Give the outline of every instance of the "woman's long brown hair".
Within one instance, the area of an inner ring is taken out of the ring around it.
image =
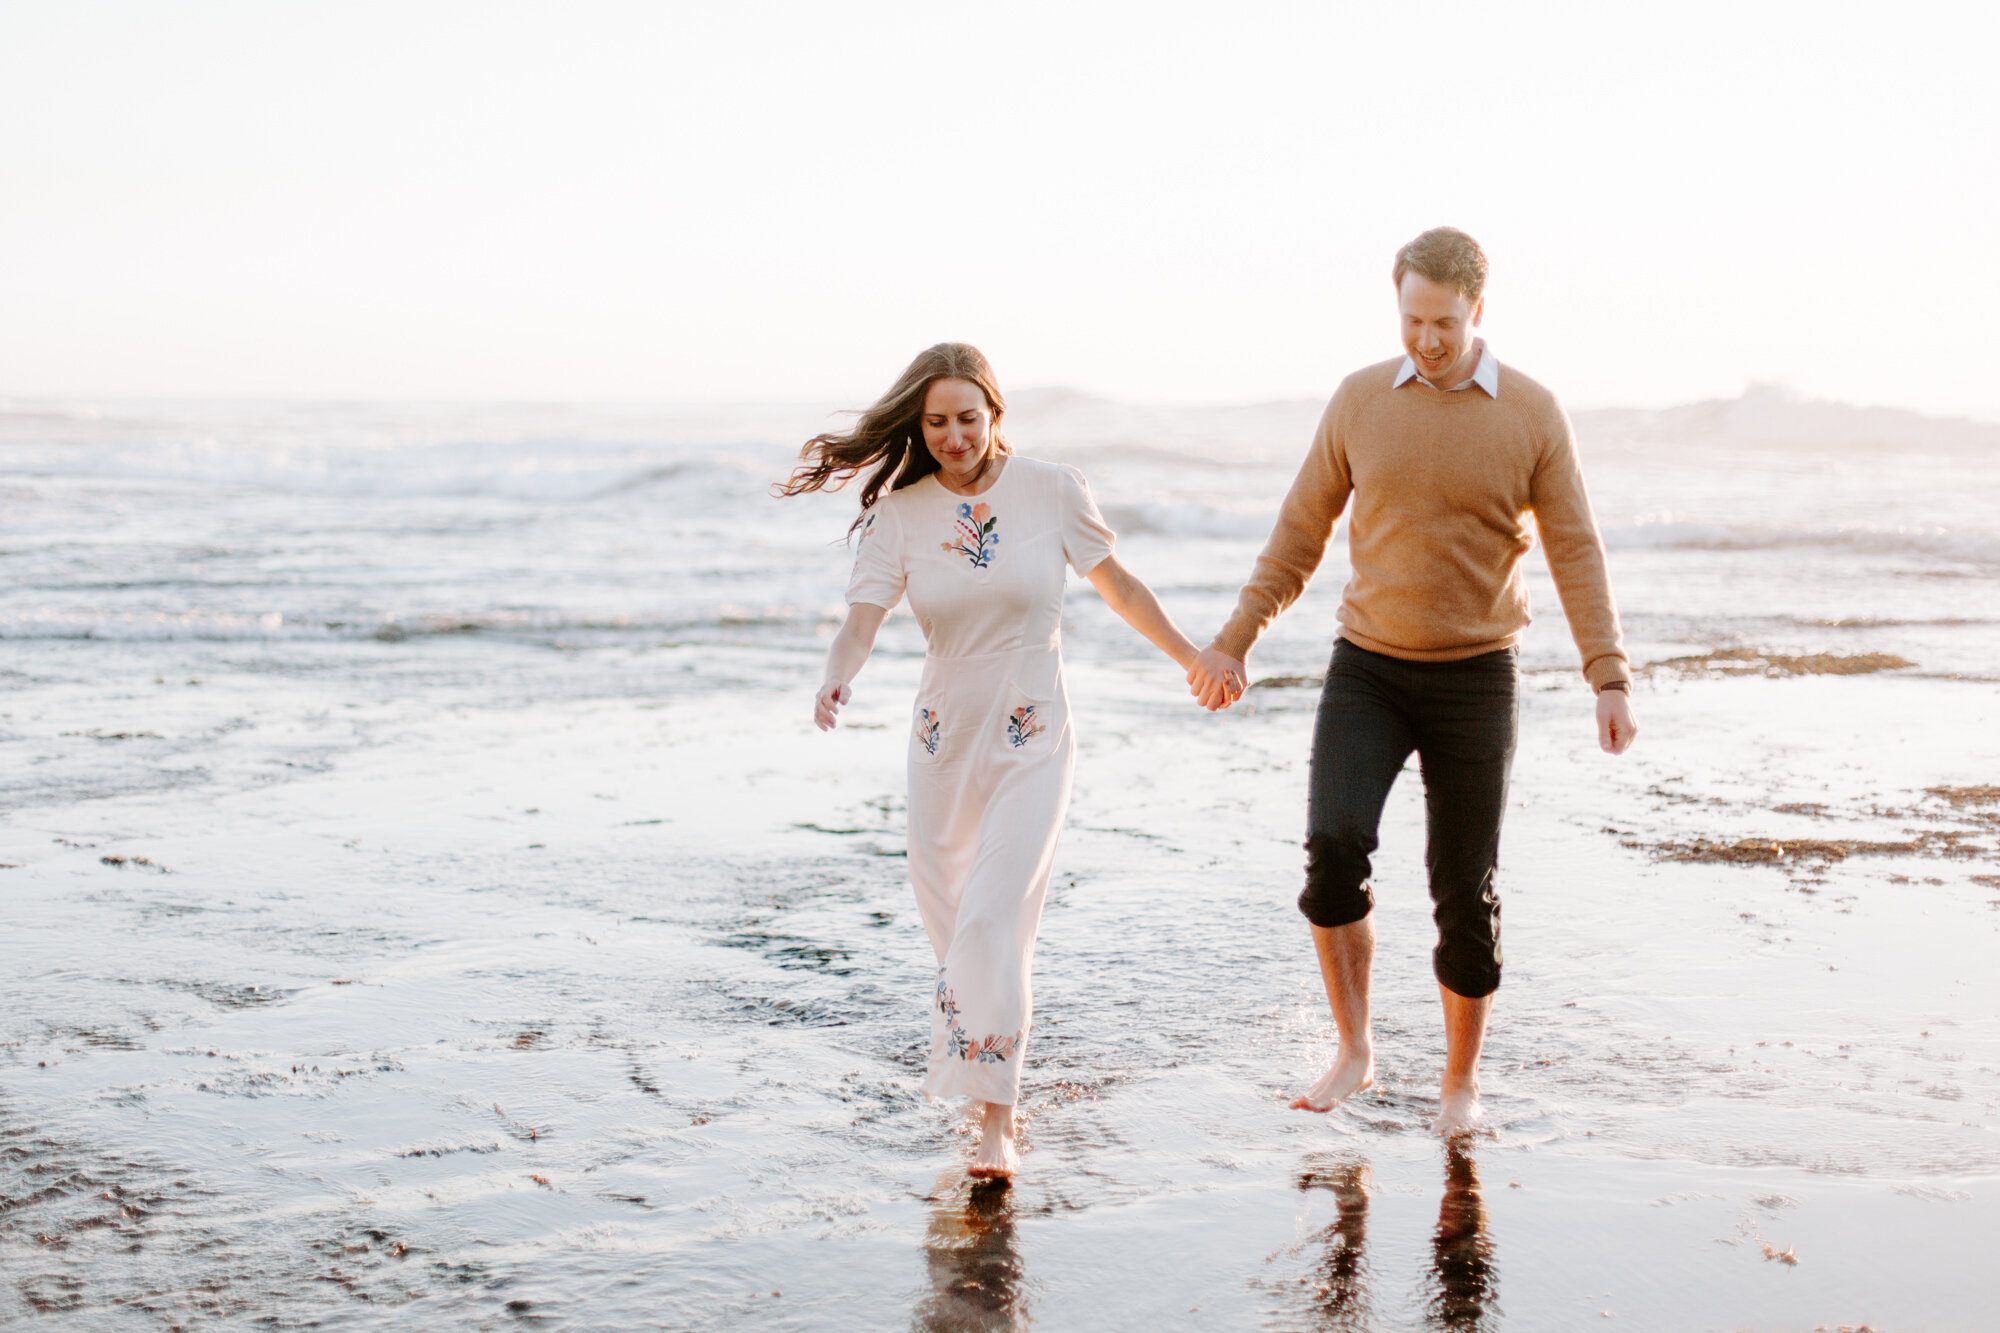
[[[929,387],[940,379],[966,379],[981,388],[993,417],[993,454],[1012,452],[999,432],[1006,405],[988,361],[976,348],[964,343],[940,343],[917,355],[891,388],[846,431],[823,433],[810,439],[801,450],[802,463],[786,482],[773,486],[775,495],[788,496],[819,490],[839,490],[858,473],[873,468],[861,486],[860,509],[864,513],[886,489],[900,490],[939,470],[922,437],[922,412]],[[859,513],[849,532],[861,522]]]

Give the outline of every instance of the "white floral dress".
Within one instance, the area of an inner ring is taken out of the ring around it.
[[[1017,1101],[1032,1012],[1032,956],[1057,841],[1070,796],[1075,747],[1062,671],[1060,629],[1066,565],[1085,576],[1111,553],[1113,538],[1078,471],[1011,455],[994,484],[978,496],[961,498],[930,477],[880,498],[864,517],[846,600],[892,609],[906,594],[929,648],[913,712],[909,751],[908,856],[911,883],[939,962],[932,1004],[931,1045],[923,1091],[932,1098],[965,1096],[1006,1105]]]

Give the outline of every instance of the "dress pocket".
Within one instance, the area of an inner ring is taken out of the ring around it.
[[[1030,704],[1017,705],[1008,716],[1005,723],[1005,732],[1008,746],[1016,750],[1028,747],[1048,730],[1047,704]]]
[[[1059,728],[1061,687],[1059,658],[1053,653],[1035,655],[1018,664],[1009,682],[1002,731],[1005,750],[1016,751],[1038,748],[1046,742],[1046,736]]]
[[[914,759],[921,763],[935,762],[939,754],[943,740],[943,719],[938,707],[919,704],[914,713],[912,737]]]

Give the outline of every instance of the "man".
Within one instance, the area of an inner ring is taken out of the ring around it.
[[[1264,627],[1303,593],[1349,500],[1351,573],[1338,615],[1339,637],[1320,701],[1312,750],[1305,887],[1298,904],[1308,919],[1340,1041],[1334,1065],[1292,1106],[1325,1112],[1374,1081],[1369,986],[1374,942],[1370,864],[1388,791],[1412,750],[1419,756],[1426,796],[1429,887],[1440,938],[1433,955],[1448,1045],[1435,1132],[1449,1137],[1471,1131],[1480,1121],[1477,1064],[1502,962],[1493,878],[1518,721],[1517,643],[1531,616],[1520,563],[1538,533],[1595,698],[1599,745],[1622,754],[1638,733],[1629,698],[1630,675],[1601,541],[1583,484],[1569,421],[1551,392],[1497,359],[1473,331],[1482,321],[1487,260],[1475,240],[1457,229],[1437,227],[1401,248],[1393,266],[1405,355],[1350,374],[1335,393],[1233,616],[1188,671],[1191,692],[1210,710],[1233,703],[1248,682],[1246,659]]]

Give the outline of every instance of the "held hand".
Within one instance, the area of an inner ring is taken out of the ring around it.
[[[1638,733],[1639,725],[1630,703],[1628,691],[1622,690],[1603,690],[1596,695],[1596,722],[1600,748],[1609,754],[1620,755],[1630,748]]]
[[[821,687],[815,699],[814,720],[819,729],[823,731],[833,729],[836,724],[836,716],[840,707],[852,698],[851,686],[844,682],[828,682]]]
[[[1190,692],[1203,707],[1211,711],[1227,707],[1241,697],[1248,681],[1246,662],[1232,657],[1211,645],[1199,652],[1187,674]]]

